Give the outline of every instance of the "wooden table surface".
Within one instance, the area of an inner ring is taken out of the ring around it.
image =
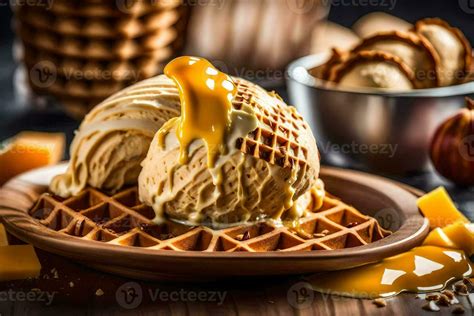
[[[421,307],[426,301],[415,298],[415,294],[405,294],[387,300],[387,306],[382,308],[376,307],[371,300],[362,300],[336,296],[330,296],[307,290],[308,285],[302,276],[268,278],[264,279],[238,279],[204,284],[200,283],[148,282],[127,279],[93,270],[58,256],[37,250],[43,269],[40,277],[35,279],[0,283],[0,316],[20,315],[151,315],[293,315],[425,315],[451,315],[453,307],[442,307],[441,312],[435,313],[424,311]],[[473,298],[471,294],[471,300],[467,297],[460,297],[460,302],[465,308],[465,315],[473,315]],[[14,244],[21,243],[10,236],[10,240]]]

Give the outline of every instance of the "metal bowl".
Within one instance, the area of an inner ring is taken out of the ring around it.
[[[288,69],[287,83],[291,104],[295,105],[311,126],[315,135],[324,163],[398,175],[414,172],[426,171],[430,169],[429,148],[435,129],[446,119],[465,105],[464,96],[474,95],[474,82],[447,87],[397,92],[369,89],[341,89],[330,83],[316,78],[309,74],[308,70],[321,65],[328,59],[328,53],[304,57],[293,62]]]

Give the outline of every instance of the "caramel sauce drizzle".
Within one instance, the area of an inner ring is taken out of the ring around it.
[[[331,272],[312,276],[309,280],[315,290],[324,293],[335,295],[364,298],[387,297],[393,296],[405,291],[418,293],[440,291],[452,280],[471,276],[473,272],[472,264],[463,251],[459,250],[427,245],[418,247],[404,253],[385,259],[379,263],[369,265],[342,271]]]
[[[163,147],[165,137],[171,128],[176,127],[176,133],[180,146],[180,156],[179,163],[186,164],[188,160],[188,147],[194,140],[203,139],[208,151],[208,167],[213,168],[219,155],[225,155],[228,150],[225,139],[231,127],[232,101],[237,91],[235,84],[230,76],[217,70],[211,63],[204,59],[195,57],[184,56],[175,59],[166,66],[165,74],[173,80],[177,85],[179,92],[182,107],[181,116],[168,122],[162,128],[159,132],[159,144]]]

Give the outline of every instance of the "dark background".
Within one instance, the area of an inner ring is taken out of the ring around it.
[[[331,9],[329,19],[345,26],[350,27],[360,17],[368,13],[376,11],[382,11],[402,18],[412,23],[422,18],[429,17],[438,17],[444,19],[453,26],[460,28],[472,43],[474,43],[474,0],[392,0],[396,2],[393,11],[389,9],[391,0],[333,0],[334,4]],[[381,5],[375,6],[358,6],[354,5],[348,6],[343,4],[356,3],[378,3]],[[463,10],[463,7],[472,8],[467,12]],[[341,6],[336,4],[341,3]]]
[[[345,26],[350,27],[360,17],[370,12],[379,11],[383,11],[402,18],[410,22],[414,22],[419,19],[426,17],[439,17],[444,19],[454,26],[461,28],[473,44],[474,40],[474,0],[337,0],[332,0],[333,5],[330,12],[329,19]],[[12,13],[7,3],[23,0],[0,0],[0,15],[1,63],[5,63],[5,59],[12,55],[8,52],[8,46],[11,42],[13,36],[11,19]],[[463,7],[473,8],[470,10],[463,10]],[[259,0],[247,0],[250,1],[261,1]],[[392,9],[392,1],[394,5]]]
[[[332,0],[333,4],[330,14],[329,19],[345,26],[349,27],[360,17],[370,12],[379,11],[383,11],[402,18],[410,22],[414,22],[420,18],[429,17],[439,17],[444,19],[454,26],[461,28],[469,39],[474,43],[474,4],[474,0]],[[4,45],[12,36],[10,16],[11,18],[11,11],[8,7],[8,3],[21,0],[0,0],[0,36],[2,43],[2,54],[5,47]],[[462,6],[471,6],[470,13],[463,11]],[[391,10],[391,1],[396,1],[393,10]],[[259,0],[247,0],[250,1],[261,1]],[[377,4],[379,5],[370,5],[370,3]]]

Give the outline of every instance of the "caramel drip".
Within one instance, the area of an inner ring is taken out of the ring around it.
[[[385,259],[379,263],[343,271],[332,272],[311,277],[310,281],[314,289],[324,293],[347,296],[368,298],[392,296],[405,291],[414,292],[430,292],[442,290],[450,280],[471,276],[473,271],[472,264],[463,251],[435,246],[421,246],[402,254]]]
[[[180,164],[186,164],[188,160],[188,150],[191,143],[199,139],[203,140],[208,150],[208,167],[213,168],[219,155],[225,155],[228,150],[225,139],[231,127],[232,101],[237,90],[231,77],[219,71],[207,60],[195,57],[184,56],[175,59],[166,66],[164,73],[175,82],[178,88],[182,107],[181,116],[177,119],[167,123],[159,132],[160,137],[159,144],[163,146],[165,137],[169,132],[171,128],[176,127],[176,135],[180,145]]]

